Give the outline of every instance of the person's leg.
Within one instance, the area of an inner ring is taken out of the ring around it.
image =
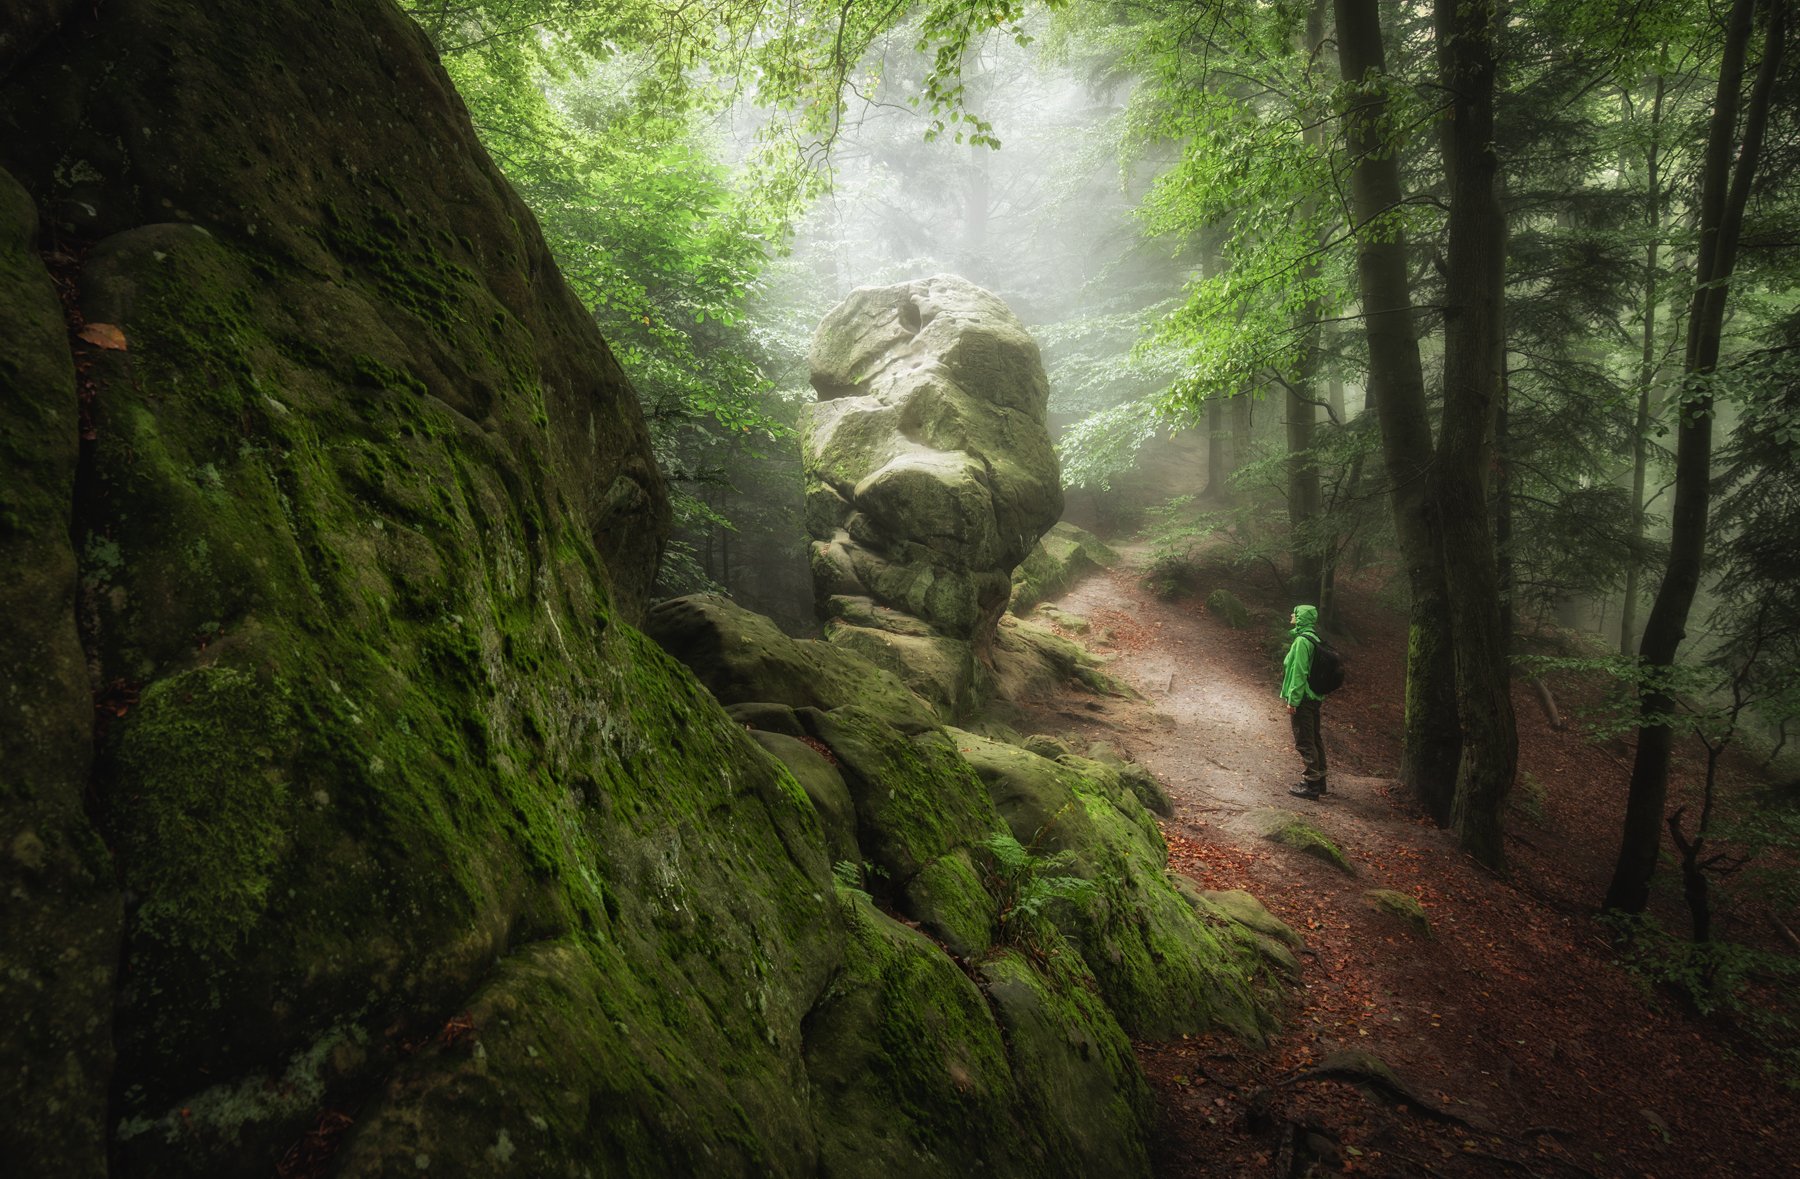
[[[1292,728],[1296,750],[1300,753],[1303,764],[1302,781],[1290,792],[1305,796],[1314,796],[1323,792],[1325,777],[1322,747],[1319,738],[1319,702],[1307,701],[1299,705],[1291,715]]]
[[[1322,702],[1311,702],[1311,715],[1313,746],[1316,752],[1316,762],[1318,774],[1317,787],[1323,794],[1327,788],[1328,771],[1326,745],[1323,737],[1322,722]]]
[[[1294,710],[1294,749],[1300,752],[1301,770],[1299,791],[1308,794],[1323,794],[1325,790],[1325,744],[1319,735],[1319,700],[1308,700]]]

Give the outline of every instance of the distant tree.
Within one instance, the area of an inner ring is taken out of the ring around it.
[[[1660,843],[1673,737],[1671,719],[1677,703],[1663,673],[1674,666],[1701,577],[1707,537],[1712,477],[1713,374],[1719,362],[1727,296],[1735,267],[1744,212],[1756,177],[1772,97],[1786,39],[1787,3],[1734,0],[1727,22],[1711,122],[1708,127],[1697,214],[1699,241],[1688,324],[1668,565],[1644,631],[1639,653],[1648,682],[1640,697],[1640,724],[1620,852],[1605,898],[1606,908],[1635,913],[1644,909]],[[1747,97],[1742,89],[1760,7],[1765,29],[1760,57]]]

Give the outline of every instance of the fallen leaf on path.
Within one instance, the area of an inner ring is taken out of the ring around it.
[[[115,324],[95,322],[84,325],[77,334],[78,338],[103,349],[124,351],[129,348],[123,331]]]

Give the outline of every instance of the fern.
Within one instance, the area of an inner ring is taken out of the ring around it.
[[[995,946],[1016,946],[1041,956],[1044,940],[1051,929],[1050,912],[1059,901],[1082,906],[1097,894],[1097,886],[1090,880],[1063,872],[1075,862],[1074,853],[1066,850],[1046,855],[1038,853],[1037,846],[1043,830],[1028,848],[1008,832],[997,832],[979,844],[986,854],[984,883],[995,904],[993,932]]]

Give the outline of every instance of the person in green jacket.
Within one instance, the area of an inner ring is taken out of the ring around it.
[[[1316,631],[1318,612],[1314,605],[1295,606],[1290,617],[1290,645],[1284,658],[1281,696],[1288,706],[1295,745],[1303,761],[1302,780],[1289,789],[1289,793],[1300,798],[1316,799],[1327,793],[1327,763],[1321,728],[1321,697],[1311,690],[1309,679],[1318,639]]]

